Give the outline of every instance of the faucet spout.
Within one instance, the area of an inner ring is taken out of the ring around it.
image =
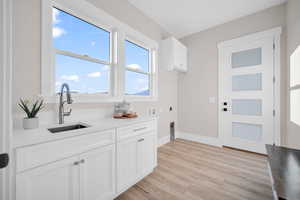
[[[72,101],[69,85],[66,83],[64,83],[63,85],[62,83],[60,95],[59,108],[59,124],[63,124],[64,122],[64,116],[68,116],[70,115],[72,110],[68,111],[70,112],[65,112],[64,109],[64,103],[66,102],[67,104],[71,104],[73,103],[73,99]],[[66,89],[66,95],[67,99],[65,102],[63,99],[64,89]]]

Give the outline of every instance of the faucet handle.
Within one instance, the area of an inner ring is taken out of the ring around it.
[[[68,112],[64,112],[64,116],[70,116],[72,111],[72,110],[71,108]]]

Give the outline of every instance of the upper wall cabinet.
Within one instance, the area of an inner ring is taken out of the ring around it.
[[[174,71],[187,72],[187,48],[180,42],[175,38],[173,36],[162,41],[161,48],[161,56],[162,66],[166,68],[170,71]]]

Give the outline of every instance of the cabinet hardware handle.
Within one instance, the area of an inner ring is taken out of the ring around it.
[[[85,161],[83,158],[80,162],[80,163],[84,163]]]
[[[77,161],[72,164],[74,165],[79,165],[81,163]]]
[[[137,141],[140,142],[144,141],[144,138],[140,139]]]
[[[147,127],[143,127],[143,128],[134,129],[134,132],[140,131],[146,129],[147,129]]]

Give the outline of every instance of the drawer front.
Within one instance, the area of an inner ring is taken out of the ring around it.
[[[31,146],[18,149],[16,149],[16,167],[17,173],[32,168],[45,164],[58,160],[66,158],[86,151],[93,148],[104,146],[115,143],[115,129],[111,130],[75,137],[69,138],[62,140],[41,144]]]
[[[140,123],[133,125],[128,126],[119,128],[117,130],[117,137],[118,141],[132,137],[133,137],[152,131],[156,131],[156,120],[153,120],[151,121]]]

